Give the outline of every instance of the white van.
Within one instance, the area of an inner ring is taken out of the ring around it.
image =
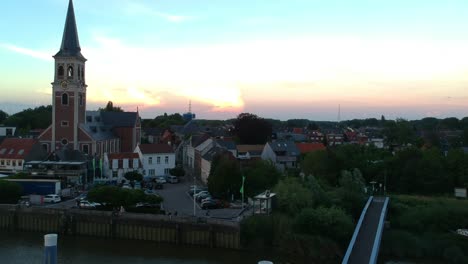
[[[61,197],[59,195],[53,194],[48,194],[50,195],[45,195],[43,201],[46,203],[54,203],[61,202]]]
[[[170,183],[178,183],[179,181],[179,179],[175,176],[170,175],[167,177],[167,181]]]

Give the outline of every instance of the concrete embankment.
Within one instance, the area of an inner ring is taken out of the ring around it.
[[[120,216],[112,216],[112,212],[71,209],[33,208],[24,208],[8,205],[0,205],[0,229],[5,230],[56,233],[73,236],[91,236],[109,238],[143,240],[165,243],[221,248],[240,249],[240,232],[238,223],[208,219],[202,219],[161,215],[137,214],[127,212]]]

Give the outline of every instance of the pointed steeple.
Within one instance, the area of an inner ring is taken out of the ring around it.
[[[80,47],[77,28],[75,18],[74,10],[73,5],[73,1],[69,0],[69,4],[66,19],[63,35],[60,51],[54,56],[76,56],[85,59],[81,53],[81,49]]]

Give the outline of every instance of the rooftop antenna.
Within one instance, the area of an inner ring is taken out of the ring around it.
[[[191,113],[191,100],[189,100],[189,108],[188,112]]]

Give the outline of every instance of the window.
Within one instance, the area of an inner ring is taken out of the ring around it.
[[[86,144],[82,146],[82,149],[83,153],[89,154],[89,146],[90,145]]]
[[[169,173],[170,169],[169,168],[165,168],[164,170],[164,174],[167,175],[171,174]]]
[[[64,70],[63,66],[59,66],[58,69],[58,78],[61,79],[63,78],[64,74]]]
[[[165,164],[168,164],[169,162],[169,157],[167,156],[165,156]]]
[[[13,130],[11,128],[7,128],[6,131],[6,136],[12,136],[13,134]]]
[[[92,122],[92,116],[86,116],[86,122]]]
[[[68,94],[64,93],[63,95],[62,93],[62,105],[68,105]]]
[[[22,166],[22,161],[20,161],[22,160],[18,161],[18,166]]]
[[[46,151],[48,151],[48,144],[44,143],[43,145],[42,143],[42,148]]]
[[[67,121],[61,121],[61,126],[64,127],[68,127],[69,126],[69,122]]]
[[[16,160],[13,160],[12,162],[12,166],[14,166],[15,168],[16,164]]]
[[[81,77],[81,70],[79,66],[78,68],[78,78],[80,81]]]
[[[83,96],[80,92],[79,97],[79,105],[82,106],[83,106]]]
[[[10,166],[10,160],[7,160],[6,163],[7,166]]]
[[[67,76],[68,78],[72,78],[73,76],[73,67],[71,66],[69,66],[67,72]]]
[[[150,157],[148,159],[148,164],[152,164],[153,163],[153,159],[154,158]]]
[[[148,172],[149,172],[149,176],[154,176],[155,174],[155,169],[149,169]]]
[[[160,157],[157,157],[157,164],[160,164]]]
[[[117,178],[118,176],[118,171],[112,171],[112,176],[113,178]]]
[[[0,165],[3,166],[5,165],[5,161],[4,160],[0,160]]]

